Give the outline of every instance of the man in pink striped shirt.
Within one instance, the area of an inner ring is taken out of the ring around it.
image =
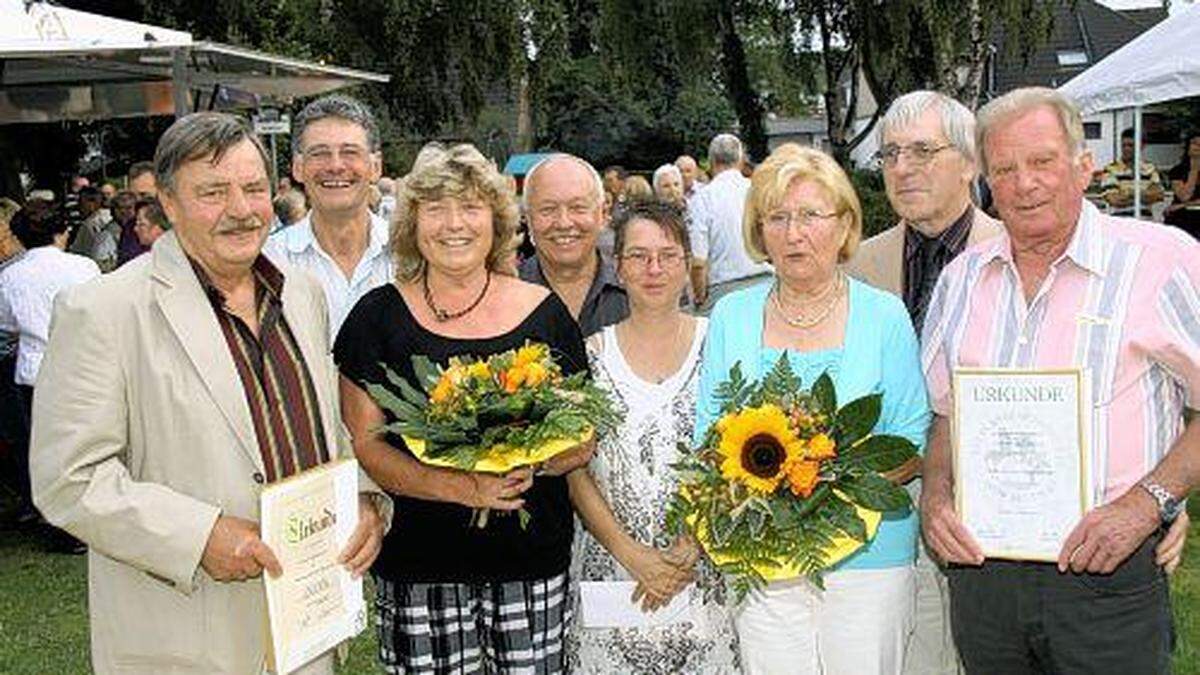
[[[1137,220],[1105,216],[1082,198],[1093,168],[1076,107],[1051,89],[1018,89],[982,108],[977,119],[977,147],[1007,234],[967,249],[944,270],[931,299],[923,334],[923,364],[935,416],[926,457],[922,513],[924,536],[932,549],[949,563],[953,633],[968,673],[1091,672],[1160,673],[1169,670],[1172,624],[1166,578],[1154,549],[1180,511],[1180,501],[1200,480],[1200,423],[1185,423],[1184,410],[1200,406],[1200,245],[1173,230]],[[1080,521],[1060,551],[1058,565],[986,559],[955,511],[948,418],[954,413],[950,379],[955,368],[980,366],[1020,368],[1080,367],[1090,370],[1093,408],[1092,499],[1098,506]]]

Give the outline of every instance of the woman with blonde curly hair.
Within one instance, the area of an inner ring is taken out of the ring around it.
[[[367,383],[386,384],[384,365],[414,385],[419,385],[410,360],[419,353],[444,366],[452,357],[484,356],[516,348],[528,341],[547,343],[567,375],[588,368],[581,333],[565,305],[543,287],[521,281],[509,273],[518,213],[513,191],[491,162],[471,145],[429,149],[399,185],[390,244],[396,280],[365,295],[351,311],[338,336],[333,353],[340,370],[343,414],[359,461],[376,482],[394,496],[397,515],[374,567],[382,665],[387,672],[560,672],[563,668],[562,640],[570,618],[567,576],[573,532],[573,516],[564,474],[586,463],[592,449],[584,445],[543,465],[537,475],[528,467],[497,476],[427,466],[413,457],[400,437],[377,430],[394,419],[366,394]],[[473,508],[496,512],[486,528],[470,527]],[[524,529],[514,512],[522,507],[533,517]]]

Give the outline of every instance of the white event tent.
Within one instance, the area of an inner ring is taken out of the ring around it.
[[[1133,108],[1134,112],[1135,166],[1141,163],[1141,110],[1143,106],[1178,99],[1200,96],[1200,49],[1200,4],[1193,4],[1178,10],[1173,14],[1060,87],[1059,91],[1073,99],[1085,115],[1112,110]],[[1135,171],[1134,213],[1141,213],[1140,172]]]
[[[194,110],[251,108],[282,103],[362,83],[389,81],[387,75],[325,65],[218,43],[194,40],[190,33],[69,9],[49,3],[24,0],[0,0],[0,124],[65,120],[86,120],[164,114],[183,114]]]

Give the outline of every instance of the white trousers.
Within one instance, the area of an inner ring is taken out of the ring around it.
[[[827,574],[823,592],[804,579],[770,583],[764,591],[751,593],[734,616],[743,668],[748,675],[810,674],[815,675],[899,675],[902,670],[907,640],[913,628],[915,596],[915,574],[912,565],[894,568],[840,571]]]

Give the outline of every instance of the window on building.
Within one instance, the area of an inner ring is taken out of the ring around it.
[[[1102,126],[1100,122],[1087,122],[1083,123],[1085,139],[1088,140],[1097,140],[1101,139],[1102,131]]]
[[[1089,62],[1089,58],[1086,52],[1081,50],[1058,50],[1057,55],[1058,64],[1062,67],[1087,65]]]

